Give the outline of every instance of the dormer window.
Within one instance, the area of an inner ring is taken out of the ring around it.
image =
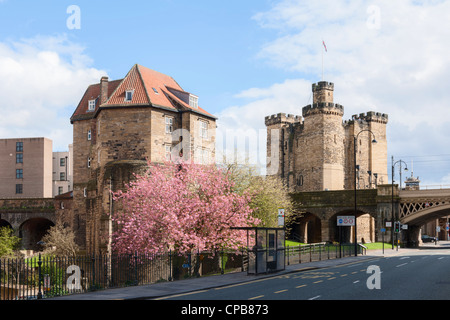
[[[95,111],[96,100],[95,99],[93,100],[89,100],[88,103],[88,111]]]
[[[125,93],[125,101],[132,101],[132,95],[133,97],[134,90],[127,90]]]
[[[189,105],[193,108],[197,109],[198,107],[198,97],[191,94],[189,96]]]

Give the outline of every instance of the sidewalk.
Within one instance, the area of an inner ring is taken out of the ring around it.
[[[182,294],[194,291],[242,283],[269,277],[274,277],[289,273],[330,267],[383,257],[393,256],[406,253],[414,249],[394,249],[386,247],[383,255],[383,250],[369,250],[366,255],[353,256],[337,259],[325,260],[291,265],[287,265],[283,271],[269,274],[255,275],[247,275],[247,272],[243,272],[181,280],[170,282],[164,282],[147,285],[110,289],[46,299],[44,300],[107,300],[154,299],[170,295]]]

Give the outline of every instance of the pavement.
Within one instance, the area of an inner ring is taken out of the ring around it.
[[[397,248],[392,249],[389,245],[383,250],[368,250],[366,255],[352,256],[338,259],[334,259],[311,262],[307,262],[299,264],[286,265],[285,270],[273,273],[256,275],[248,275],[246,271],[219,275],[195,278],[137,286],[108,289],[84,293],[51,298],[44,300],[145,300],[162,298],[166,296],[170,296],[189,293],[190,292],[244,283],[269,277],[275,277],[289,273],[326,268],[368,260],[383,257],[389,257],[397,255],[407,254],[412,251],[417,251],[417,249]]]

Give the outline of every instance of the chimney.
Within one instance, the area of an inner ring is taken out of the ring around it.
[[[106,102],[108,98],[108,78],[107,76],[103,76],[100,81],[100,105]]]

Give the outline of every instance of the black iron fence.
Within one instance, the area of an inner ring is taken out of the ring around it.
[[[355,248],[354,244],[333,244],[322,242],[324,243],[307,244],[303,245],[286,247],[286,265],[295,264],[308,262],[342,258],[355,255]],[[366,254],[366,247],[358,244],[357,246],[358,254]]]
[[[184,255],[169,252],[162,255],[133,254],[129,255],[104,255],[69,257],[45,256],[40,255],[30,258],[0,259],[0,300],[25,300],[38,299],[111,288],[150,284],[165,281],[170,281],[229,272],[244,271],[245,259],[243,253],[229,252],[222,252],[210,253],[200,252]]]
[[[45,256],[39,255],[29,258],[0,259],[0,300],[23,300],[40,299],[112,288],[141,285],[219,274],[248,271],[250,252],[222,252],[199,252],[183,255],[176,254],[171,252],[161,255],[134,254],[126,255],[98,255],[70,257]],[[344,246],[319,244],[283,248],[284,256],[286,265],[326,259],[332,259],[355,254],[352,250],[353,245]]]

